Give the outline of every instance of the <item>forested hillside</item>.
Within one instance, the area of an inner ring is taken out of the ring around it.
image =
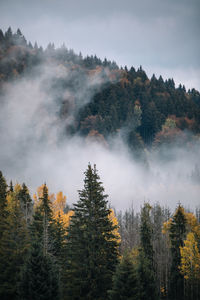
[[[19,79],[25,76],[37,76],[41,71],[37,67],[45,64],[49,65],[53,64],[62,68],[70,74],[71,78],[54,78],[51,88],[51,92],[55,92],[59,115],[63,122],[73,113],[74,120],[70,124],[66,125],[66,133],[73,135],[78,133],[84,136],[89,136],[96,137],[97,140],[108,140],[108,137],[119,134],[123,136],[124,141],[129,145],[131,150],[136,151],[141,151],[146,146],[152,145],[156,146],[178,140],[185,144],[191,136],[187,134],[189,132],[197,136],[200,132],[200,94],[197,90],[193,89],[186,91],[185,86],[180,84],[176,89],[173,78],[164,81],[162,77],[156,78],[154,74],[152,78],[148,78],[141,66],[137,70],[133,67],[130,68],[124,67],[119,68],[115,62],[108,61],[105,57],[104,61],[94,56],[88,56],[83,58],[81,54],[77,55],[72,49],[67,49],[65,45],[59,48],[55,49],[54,44],[49,44],[46,49],[39,47],[36,42],[34,46],[26,40],[19,29],[15,34],[10,28],[4,33],[0,30],[0,81],[1,93],[3,93],[6,82]],[[83,94],[80,98],[80,93],[73,92],[84,85],[88,85],[88,77],[93,86],[93,90],[90,101],[87,100],[88,94]],[[65,87],[70,91],[69,95],[61,93]]]

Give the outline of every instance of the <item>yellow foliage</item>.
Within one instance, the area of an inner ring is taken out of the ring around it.
[[[117,228],[114,229],[112,233],[113,233],[114,236],[115,234],[117,242],[119,243],[121,242],[121,238],[119,233],[118,231],[118,222],[117,217],[116,217],[113,209],[110,209],[110,211],[109,218],[111,222],[112,222],[114,226],[117,226]]]
[[[66,206],[66,196],[64,196],[62,191],[61,191],[56,194],[56,198],[52,199],[52,206],[53,216],[56,221],[59,217],[63,223],[65,229],[67,229],[69,225],[71,216],[75,214],[74,213],[73,211],[69,211],[68,213],[64,213],[64,209]]]
[[[21,185],[17,183],[14,187],[14,192],[11,193],[9,192],[6,197],[7,201],[7,208],[8,212],[12,213],[15,209],[16,205],[19,206],[20,206],[20,202],[16,196],[20,191],[22,189]]]
[[[14,191],[15,193],[19,193],[22,188],[20,184],[17,183],[14,187]]]
[[[200,280],[200,253],[198,248],[198,244],[195,238],[195,234],[193,232],[189,232],[186,239],[184,242],[184,246],[180,248],[181,257],[181,261],[180,270],[186,280]]]
[[[41,204],[41,199],[43,196],[43,192],[44,184],[43,184],[37,188],[37,194],[36,192],[33,196],[34,204],[34,208],[35,208]],[[49,193],[48,198],[50,201],[51,204],[53,202],[55,197],[54,194],[50,194]],[[46,186],[47,187],[47,191],[48,191],[48,187]]]
[[[44,184],[40,186],[37,188],[37,194],[36,192],[33,196],[34,202],[34,208],[35,208],[41,204],[41,200],[44,186]],[[48,191],[48,186],[47,189]]]
[[[197,219],[194,215],[193,213],[186,213],[185,216],[186,216],[188,231],[190,231],[194,233],[198,241],[199,240],[200,242],[200,225],[197,220]]]
[[[52,207],[53,208],[53,212],[58,213],[56,212],[63,211],[64,211],[64,209],[66,205],[66,195],[65,197],[61,191],[57,193],[56,198],[57,199],[54,199]]]
[[[169,220],[163,223],[162,233],[165,234],[167,234],[168,233],[172,222],[172,218],[169,219]]]
[[[182,211],[182,212],[185,216],[186,220],[187,236],[185,241],[184,242],[184,246],[180,248],[181,259],[181,263],[179,268],[185,279],[186,280],[200,280],[200,253],[198,247],[198,243],[200,240],[200,225],[197,220],[197,219],[193,213],[188,213],[184,211],[184,208],[180,207],[178,208],[183,210]],[[168,221],[163,224],[163,228],[162,231],[164,234],[168,233],[173,219],[169,219]]]
[[[75,213],[72,211],[67,212],[69,213],[64,213],[64,211],[66,204],[66,196],[64,196],[62,191],[61,191],[56,194],[56,198],[54,194],[50,194],[48,197],[49,201],[50,200],[52,212],[53,212],[53,218],[56,220],[60,219],[63,223],[65,229],[67,230],[67,229],[69,225],[71,216]],[[37,191],[38,192],[33,195],[34,203],[34,208],[35,208],[39,205],[40,205],[43,192],[44,184],[39,187],[38,187]]]
[[[74,211],[70,210],[70,211],[67,212],[69,213],[63,214],[63,221],[65,229],[67,229],[70,223],[70,218],[74,215]]]

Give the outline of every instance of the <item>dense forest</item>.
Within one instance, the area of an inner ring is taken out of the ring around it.
[[[77,300],[81,299],[102,300],[132,299],[139,300],[200,300],[200,208],[191,211],[178,202],[175,210],[159,204],[150,205],[146,200],[138,212],[132,207],[119,211],[111,208],[95,165],[89,164],[84,174],[84,188],[78,191],[79,200],[71,206],[66,201],[66,197],[62,191],[52,194],[48,187],[48,174],[46,174],[47,183],[41,185],[33,196],[25,183],[15,184],[6,180],[4,174],[0,171],[0,299],[5,300]],[[0,31],[0,106],[4,106],[9,97],[8,89],[21,80],[20,90],[24,88],[28,98],[31,88],[25,84],[24,78],[34,82],[38,77],[45,91],[44,107],[40,107],[41,113],[35,114],[35,122],[42,122],[43,108],[55,114],[55,123],[62,127],[62,132],[55,131],[59,138],[66,139],[77,136],[87,141],[94,141],[109,148],[113,138],[120,137],[135,160],[141,161],[148,170],[147,151],[162,151],[162,147],[174,145],[192,150],[200,135],[200,94],[195,88],[187,90],[181,83],[177,88],[173,79],[163,80],[162,76],[149,78],[141,66],[137,69],[118,66],[116,62],[98,58],[96,55],[83,57],[81,53],[77,54],[63,44],[60,48],[56,48],[51,42],[46,49],[27,41],[19,29],[14,34],[9,27],[6,32]],[[199,165],[197,163],[188,179],[199,185],[200,179]],[[23,150],[30,151],[21,141],[20,150],[22,150],[20,168],[26,165]],[[45,106],[47,95],[53,97],[53,105],[49,107]],[[0,142],[4,141],[2,131],[0,127]],[[34,102],[27,109],[34,111]],[[41,146],[46,136],[41,134]],[[9,114],[4,117],[12,123]],[[10,166],[16,157],[10,157]],[[27,112],[22,110],[22,120]],[[31,136],[27,141],[32,146]],[[37,102],[37,93],[33,101]],[[28,178],[29,183],[34,178]]]
[[[133,208],[117,214],[108,206],[107,197],[95,166],[88,165],[84,180],[84,188],[79,191],[79,200],[71,209],[66,203],[66,198],[61,191],[55,195],[50,193],[46,184],[41,185],[32,200],[28,189],[25,184],[8,185],[2,173],[0,173],[0,291],[1,299],[25,299],[49,299],[111,299],[115,300],[119,299],[154,300],[158,299],[183,300],[197,300],[200,296],[200,210],[196,208],[196,214],[187,211],[179,204],[174,212],[157,204],[153,206],[145,202],[140,212],[135,213]]]
[[[193,88],[187,91],[184,85],[180,85],[176,88],[173,79],[163,80],[162,76],[149,78],[141,66],[137,70],[133,67],[127,70],[127,67],[119,68],[116,63],[106,59],[102,60],[94,56],[83,57],[81,53],[77,56],[72,49],[67,49],[64,44],[56,50],[54,44],[50,43],[45,50],[36,44],[28,43],[19,29],[14,34],[10,28],[4,33],[0,30],[0,90],[2,96],[7,82],[14,81],[20,78],[29,76],[37,77],[41,71],[37,66],[50,65],[58,66],[69,75],[61,77],[55,76],[52,80],[49,92],[54,95],[59,116],[64,123],[69,116],[73,116],[73,122],[66,122],[65,129],[66,134],[88,136],[103,142],[109,142],[109,137],[120,134],[133,153],[141,155],[145,147],[153,146],[155,148],[167,143],[178,142],[185,145],[191,141],[192,137],[200,135],[200,93]],[[86,89],[82,87],[92,85],[92,93],[90,88]],[[89,92],[91,99],[87,100]],[[67,94],[62,91],[68,90]]]

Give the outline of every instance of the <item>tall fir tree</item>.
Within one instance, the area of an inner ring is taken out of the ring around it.
[[[0,241],[3,234],[6,221],[6,220],[8,213],[6,207],[7,209],[7,202],[6,198],[7,190],[7,184],[5,179],[1,171],[0,172]]]
[[[28,257],[21,274],[21,280],[19,286],[19,299],[22,300],[59,300],[59,292],[58,277],[55,266],[52,261],[51,257],[48,254],[44,256],[43,250],[40,243],[36,241],[32,241],[31,249]]]
[[[40,198],[36,206],[32,221],[30,225],[31,245],[31,249],[22,272],[19,291],[21,299],[41,300],[46,299],[50,300],[59,299],[60,295],[59,268],[57,261],[56,256],[55,250],[59,243],[55,244],[54,240],[56,232],[54,227],[55,223],[53,219],[51,204],[48,193],[48,189],[45,183],[42,187]]]
[[[67,262],[65,299],[75,300],[76,299],[93,300],[108,299],[108,295],[107,291],[111,288],[112,282],[112,276],[118,261],[118,244],[113,231],[116,227],[109,218],[110,210],[107,206],[108,202],[106,199],[108,197],[104,193],[104,189],[97,173],[96,166],[92,168],[90,163],[85,173],[84,185],[84,189],[79,192],[79,199],[78,203],[74,205],[74,214],[71,218],[71,222],[69,228],[67,238]]]
[[[23,183],[18,195],[19,198],[22,211],[27,224],[30,224],[30,221],[32,217],[32,213],[33,205],[31,197],[28,189],[25,183]]]
[[[132,259],[131,255],[126,253],[122,259],[119,265],[117,266],[116,271],[113,277],[113,285],[112,290],[109,291],[110,300],[138,300],[139,298],[139,284],[136,266],[133,262],[133,257]]]
[[[140,283],[140,299],[143,300],[154,300],[158,299],[158,294],[156,284],[156,277],[154,263],[154,255],[152,241],[152,235],[153,233],[151,220],[150,215],[151,206],[147,203],[145,203],[142,209],[141,214],[140,238],[141,239],[140,246],[139,256],[138,271]]]
[[[4,300],[6,291],[5,288],[5,276],[4,272],[5,264],[5,251],[7,246],[5,240],[4,236],[6,231],[8,227],[8,223],[7,216],[8,218],[7,203],[6,195],[7,193],[7,184],[5,179],[1,171],[0,172],[0,298]]]
[[[169,294],[170,300],[180,300],[184,299],[184,277],[181,273],[180,270],[181,258],[180,247],[184,247],[184,240],[186,237],[186,219],[185,215],[184,208],[179,204],[173,217],[170,226],[169,230],[169,234],[171,245],[172,264],[171,265],[170,279]]]
[[[42,187],[42,189],[40,197],[38,203],[35,207],[35,211],[33,216],[33,220],[30,226],[30,230],[31,234],[33,240],[37,240],[39,244],[40,243],[43,250],[43,254],[46,255],[50,251],[52,255],[54,250],[53,251],[54,237],[53,235],[54,231],[54,223],[52,210],[51,206],[51,202],[49,198],[47,185],[45,183]]]
[[[20,270],[24,262],[25,257],[29,247],[29,243],[28,232],[25,220],[22,212],[18,195],[19,190],[20,186],[18,184],[13,192],[9,192],[7,196],[7,216],[5,229],[2,236],[1,243],[1,253],[0,264],[1,270],[0,274],[1,282],[0,295],[2,300],[13,300],[17,299],[18,295],[18,283],[20,279],[19,274],[20,274]]]

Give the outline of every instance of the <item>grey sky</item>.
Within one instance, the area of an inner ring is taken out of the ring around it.
[[[10,25],[15,32],[19,26],[26,38],[32,42],[37,41],[39,45],[45,46],[50,42],[54,42],[56,46],[60,46],[64,41],[67,47],[72,48],[77,52],[81,51],[84,55],[91,54],[96,54],[102,58],[106,57],[111,60],[115,60],[120,65],[137,66],[142,65],[150,77],[154,72],[158,75],[162,74],[164,78],[173,76],[177,84],[181,82],[185,84],[187,88],[194,87],[200,90],[200,40],[199,36],[200,22],[199,14],[200,12],[200,0],[126,0],[122,1],[116,0],[75,0],[71,1],[67,0],[0,0],[0,27],[5,31]]]

